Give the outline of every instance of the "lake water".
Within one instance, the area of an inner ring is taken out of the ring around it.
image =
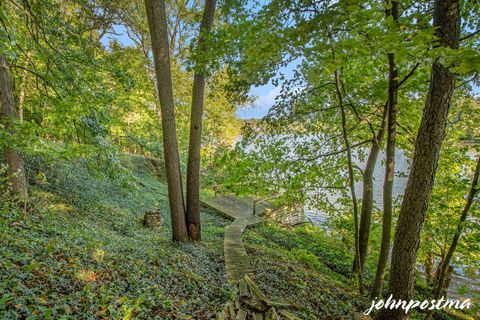
[[[452,276],[451,284],[448,292],[449,298],[458,299],[456,298],[472,297],[473,294],[480,294],[480,282],[479,280],[480,274],[474,275],[464,275],[461,268],[456,267]],[[405,155],[401,150],[397,150],[395,160],[395,175],[393,189],[393,197],[397,198],[403,195],[407,183],[409,168],[409,164]],[[381,210],[383,206],[383,189],[385,169],[385,155],[384,153],[379,156],[374,172],[374,189],[373,196],[376,207]],[[326,229],[325,221],[328,217],[327,213],[312,209],[304,208],[305,218],[313,224]],[[355,191],[360,204],[362,193],[362,182],[355,182]],[[364,168],[366,163],[354,158],[354,161],[359,167]],[[465,294],[460,294],[463,287],[469,287],[469,292]]]
[[[408,175],[408,162],[406,157],[401,150],[397,150],[395,157],[395,176],[393,186],[393,197],[396,198],[403,195],[406,186]],[[385,164],[385,154],[383,153],[379,155],[374,171],[374,184],[373,197],[375,206],[380,209],[383,207],[383,189],[385,169],[384,162]],[[328,214],[314,209],[305,208],[305,217],[314,224],[319,226],[323,226]],[[361,200],[363,189],[362,181],[357,181],[355,184],[355,190],[358,200]],[[361,162],[356,156],[353,160],[360,168],[364,168],[366,160]]]

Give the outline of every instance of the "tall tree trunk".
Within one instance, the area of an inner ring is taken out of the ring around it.
[[[164,0],[145,0],[145,4],[152,45],[153,56],[155,67],[160,104],[161,108],[163,137],[164,156],[166,169],[169,203],[172,223],[172,237],[174,241],[187,241],[188,237],[185,219],[185,211],[183,195],[176,129],[174,103],[171,75],[168,39],[167,25]]]
[[[18,116],[15,104],[10,69],[5,57],[0,54],[0,122],[11,135],[15,134],[14,122],[18,120]],[[12,191],[18,194],[26,200],[28,195],[27,190],[27,184],[22,155],[10,145],[6,144],[4,147],[4,153],[8,168],[7,171],[7,176],[8,182]]]
[[[148,78],[150,79],[153,85],[154,89],[155,106],[156,106],[157,110],[157,115],[161,120],[161,108],[159,102],[159,93],[157,81],[155,73],[154,67],[151,63],[148,53],[146,56],[147,61],[146,68]]]
[[[386,156],[385,176],[383,194],[383,211],[382,234],[381,247],[377,267],[375,280],[371,292],[371,298],[374,299],[380,295],[383,287],[385,273],[388,261],[390,248],[391,230],[393,206],[393,201],[392,196],[395,166],[396,125],[398,82],[398,71],[394,53],[388,53],[389,73],[388,96],[388,114]],[[392,8],[387,13],[387,17],[392,16],[394,21],[398,24],[399,12],[398,1],[391,1]]]
[[[26,95],[27,74],[27,73],[27,69],[23,70],[22,79],[20,86],[19,98],[18,99],[18,117],[20,122],[23,122],[24,116],[24,103]]]
[[[425,256],[424,267],[424,271],[427,282],[427,284],[432,285],[435,281],[434,260],[434,256],[432,251],[428,251],[426,258]]]
[[[480,155],[477,160],[476,168],[474,174],[472,181],[471,187],[463,210],[455,233],[446,255],[441,264],[439,268],[438,281],[434,293],[434,298],[439,299],[443,295],[445,290],[448,286],[446,285],[446,281],[448,277],[448,271],[450,267],[451,269],[450,263],[454,253],[455,253],[458,244],[461,237],[465,222],[468,216],[468,214],[473,203],[476,194],[479,190],[478,185],[480,173]],[[431,319],[433,313],[432,311],[427,314],[427,319]]]
[[[187,174],[187,211],[186,218],[189,238],[194,241],[201,241],[200,204],[200,156],[201,142],[202,122],[204,105],[205,77],[206,65],[208,49],[205,39],[209,34],[212,28],[215,10],[216,0],[206,0],[200,30],[198,46],[201,62],[197,62],[196,68],[194,76],[192,97],[191,116],[188,159]]]
[[[359,237],[359,251],[360,263],[358,266],[356,259],[354,260],[353,269],[354,272],[358,272],[357,267],[359,267],[363,271],[365,266],[368,250],[371,223],[371,219],[373,208],[373,177],[374,171],[384,134],[387,118],[388,102],[384,107],[381,125],[376,136],[373,137],[371,148],[368,156],[363,175],[363,186],[362,203],[360,216]]]
[[[172,33],[170,36],[170,43],[169,50],[171,55],[173,55],[175,47],[177,37],[177,33],[180,26],[180,20],[181,18],[180,9],[179,7],[179,12],[176,17],[175,22]]]
[[[356,195],[354,187],[354,176],[350,144],[348,138],[348,133],[346,121],[346,117],[341,90],[341,83],[339,77],[337,69],[334,74],[336,91],[338,99],[341,112],[342,126],[342,133],[344,141],[347,154],[348,170],[349,180],[349,184],[352,200],[353,208],[354,226],[355,258],[354,258],[357,262],[356,267],[359,283],[359,292],[363,293],[362,271],[360,267],[359,242],[359,230],[358,213],[358,209]]]
[[[416,262],[420,240],[420,234],[430,198],[442,143],[444,138],[447,119],[455,84],[455,75],[438,61],[433,62],[427,99],[416,140],[413,161],[399,215],[392,255],[391,272],[392,276],[389,285],[389,291],[396,300],[400,299],[408,301],[412,299],[415,285]],[[436,28],[436,34],[440,40],[440,45],[451,48],[458,48],[460,24],[460,0],[436,0],[434,4],[433,21]],[[382,309],[376,319],[395,320],[409,318],[402,309],[392,310]]]

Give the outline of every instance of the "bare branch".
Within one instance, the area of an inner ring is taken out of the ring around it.
[[[291,161],[291,163],[294,163],[299,161],[303,161],[310,162],[316,160],[320,158],[327,157],[343,153],[347,151],[347,150],[348,149],[344,148],[343,149],[320,154],[313,157],[307,158],[299,158]],[[350,148],[354,148],[358,147],[367,143],[371,143],[373,141],[370,139],[354,144],[351,145]]]
[[[12,67],[26,71],[34,75],[39,78],[43,81],[45,85],[47,85],[51,88],[52,88],[55,93],[59,99],[62,99],[62,97],[55,88],[44,76],[33,70],[27,68],[20,65],[12,65]],[[48,97],[48,92],[47,95]]]
[[[480,33],[480,29],[478,30],[477,30],[474,32],[459,39],[459,41],[463,41],[475,36]]]
[[[398,83],[397,88],[398,88],[415,73],[416,69],[419,67],[420,63],[417,62],[408,74]]]

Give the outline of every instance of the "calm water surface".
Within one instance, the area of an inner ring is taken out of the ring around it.
[[[470,297],[474,294],[480,294],[480,273],[473,275],[466,275],[462,273],[461,267],[456,267],[453,274],[449,292],[449,298],[453,298]],[[407,182],[409,165],[406,157],[402,151],[397,149],[395,162],[395,174],[393,192],[394,198],[402,196],[404,192]],[[384,164],[385,160],[385,153],[379,156],[374,172],[374,191],[373,196],[376,208],[383,208],[383,189],[385,168]],[[328,217],[327,213],[305,208],[305,218],[315,225],[326,228],[325,223]],[[354,184],[357,197],[360,201],[362,194],[362,183],[358,182]],[[362,168],[365,168],[365,163],[357,159],[353,161]],[[459,294],[465,286],[469,288],[469,292],[465,294]]]

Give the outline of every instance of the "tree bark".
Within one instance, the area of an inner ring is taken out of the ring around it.
[[[434,257],[432,251],[428,251],[427,255],[424,262],[424,271],[427,282],[427,284],[431,285],[432,284],[435,282],[434,259]]]
[[[11,136],[15,134],[14,122],[19,120],[15,104],[10,69],[5,57],[0,54],[0,122]],[[25,201],[28,196],[26,176],[25,174],[23,158],[21,153],[7,143],[4,147],[4,152],[7,165],[7,177],[9,186],[13,192],[21,196]]]
[[[174,103],[171,75],[167,25],[164,0],[145,0],[145,4],[152,45],[153,57],[157,82],[161,112],[161,118],[163,134],[163,142],[167,181],[169,202],[172,224],[172,237],[174,241],[187,241],[188,237],[185,219],[185,213],[179,157],[176,129]]]
[[[373,208],[373,177],[374,171],[384,134],[387,118],[388,103],[385,105],[381,125],[377,134],[373,140],[363,175],[363,186],[362,203],[360,216],[359,237],[359,244],[360,270],[364,270],[368,252],[369,239],[371,224],[371,219]],[[357,267],[358,265],[355,258],[353,266],[353,272],[358,272]]]
[[[380,296],[383,286],[385,273],[388,261],[390,248],[391,230],[393,207],[393,199],[392,195],[394,178],[395,164],[396,130],[397,97],[398,93],[398,71],[394,53],[388,53],[389,73],[388,96],[388,114],[386,156],[385,176],[383,194],[383,211],[382,234],[381,247],[377,267],[375,280],[371,292],[371,298],[374,299]],[[387,17],[392,16],[394,21],[398,24],[399,11],[398,1],[391,1],[392,8],[387,13]]]
[[[453,256],[455,252],[463,231],[464,225],[471,207],[474,201],[475,195],[479,191],[478,184],[480,172],[480,155],[477,160],[476,168],[474,174],[472,181],[471,187],[463,210],[455,233],[446,255],[441,264],[439,268],[438,280],[436,286],[434,293],[434,298],[439,299],[444,293],[448,287],[447,285],[448,275],[449,268],[451,268],[450,263]],[[427,315],[426,320],[431,319],[433,312],[429,312]]]
[[[182,9],[178,8],[179,11],[177,16],[175,20],[175,24],[173,28],[172,34],[170,36],[170,44],[169,49],[170,55],[173,55],[175,47],[178,29],[179,29],[181,16],[180,11]]]
[[[455,75],[438,61],[433,62],[427,99],[416,140],[413,160],[398,220],[392,255],[391,272],[392,276],[389,285],[389,292],[394,298],[408,301],[412,299],[415,285],[416,262],[420,240],[420,234],[430,198],[442,143],[444,138],[447,120],[455,83]],[[460,5],[459,0],[436,0],[434,4],[433,21],[436,28],[436,34],[440,40],[440,45],[452,48],[458,48],[460,23]],[[388,320],[407,319],[408,315],[401,309],[392,310],[382,309],[376,318]]]
[[[204,104],[205,78],[205,63],[197,63],[194,76],[192,96],[191,117],[188,158],[187,173],[187,209],[186,218],[188,229],[188,233],[190,240],[197,241],[201,240],[200,203],[200,157],[201,141],[202,123]],[[212,28],[215,10],[216,0],[206,0],[200,30],[198,46],[199,53],[203,55],[202,62],[206,61],[205,56],[208,52],[208,46],[205,42],[205,39],[209,34]]]
[[[24,118],[24,103],[26,95],[27,74],[27,69],[24,69],[22,75],[22,80],[20,85],[20,89],[18,101],[18,117],[20,122],[23,122]]]
[[[353,168],[351,151],[350,144],[348,138],[348,134],[346,121],[346,117],[341,90],[341,83],[339,77],[337,69],[334,74],[336,91],[338,99],[341,112],[342,126],[342,133],[344,141],[347,154],[348,170],[349,182],[349,186],[351,194],[353,207],[354,227],[355,257],[353,258],[357,261],[356,266],[357,274],[359,282],[359,292],[363,294],[363,288],[362,271],[360,267],[359,242],[359,232],[358,209],[356,195],[354,187],[354,173]]]

